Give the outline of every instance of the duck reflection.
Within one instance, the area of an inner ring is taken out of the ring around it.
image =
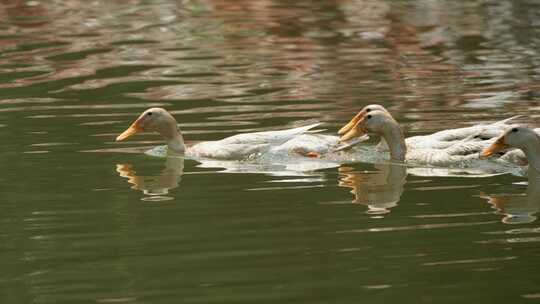
[[[315,160],[303,158],[296,158],[292,161],[288,162],[281,162],[272,158],[273,162],[267,159],[260,163],[256,162],[249,162],[210,160],[197,160],[196,168],[215,169],[214,173],[252,173],[265,174],[271,176],[302,177],[322,175],[317,170],[339,167],[338,163],[321,160]],[[164,168],[159,174],[149,175],[142,175],[138,174],[133,165],[128,163],[116,165],[116,171],[132,185],[132,189],[142,191],[145,196],[141,200],[148,201],[155,201],[172,200],[174,197],[167,196],[170,190],[179,187],[184,170],[184,163],[185,159],[181,157],[166,157],[164,163]]]
[[[481,196],[489,201],[487,202],[492,205],[496,210],[497,214],[503,215],[502,222],[506,224],[524,224],[533,222],[538,218],[535,214],[540,211],[540,174],[535,170],[529,170],[529,177],[527,189],[523,194],[509,194],[487,195]]]
[[[406,166],[399,164],[384,163],[386,164],[374,164],[376,171],[355,171],[353,167],[343,166],[339,168],[340,177],[338,185],[344,187],[352,188],[351,192],[354,196],[353,203],[365,204],[369,209],[365,213],[372,214],[384,214],[389,213],[391,208],[397,206],[404,189],[404,185],[406,181],[407,171]]]
[[[116,170],[120,176],[128,179],[128,182],[134,186],[130,187],[133,189],[142,191],[146,196],[141,200],[150,201],[160,201],[173,199],[173,197],[166,196],[170,190],[178,187],[181,181],[181,177],[184,171],[184,158],[170,157],[165,159],[165,167],[160,174],[150,176],[138,175],[131,164],[116,164]]]

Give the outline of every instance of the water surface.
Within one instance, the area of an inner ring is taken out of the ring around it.
[[[389,108],[409,136],[525,114],[524,122],[538,126],[540,114],[540,22],[540,7],[536,1],[487,0],[459,1],[386,1],[364,0],[328,1],[52,1],[0,1],[0,169],[0,302],[5,303],[302,303],[386,303],[398,300],[405,303],[533,303],[540,299],[540,241],[538,184],[508,174],[481,178],[423,176],[398,165],[361,163],[307,172],[195,162],[188,159],[163,159],[146,156],[140,152],[161,142],[157,135],[142,135],[124,144],[113,140],[144,108],[164,106],[178,119],[188,141],[214,140],[241,132],[271,130],[318,119],[331,134],[365,104],[378,102]]]

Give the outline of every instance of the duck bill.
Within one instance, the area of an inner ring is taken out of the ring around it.
[[[366,112],[365,110],[362,110],[353,117],[349,123],[348,123],[339,130],[338,133],[340,135],[346,134],[348,132],[365,116]]]
[[[117,136],[116,141],[122,141],[127,139],[132,136],[137,134],[143,132],[143,130],[138,120],[137,120],[127,129],[119,135]]]
[[[348,130],[345,134],[341,136],[340,141],[341,142],[347,141],[353,138],[359,138],[364,136],[368,133],[364,126],[365,117],[363,117],[357,121],[355,125]]]
[[[504,142],[504,137],[500,137],[492,144],[488,147],[483,150],[480,155],[480,159],[484,159],[488,158],[492,156],[498,152],[506,149],[510,147]]]

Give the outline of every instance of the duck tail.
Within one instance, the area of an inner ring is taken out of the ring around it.
[[[324,132],[328,130],[326,129],[317,129],[313,130],[309,130],[304,133],[308,134],[314,134]]]
[[[517,115],[513,116],[509,118],[507,118],[503,120],[495,122],[494,124],[507,124],[512,121],[516,119],[524,117],[524,115]]]

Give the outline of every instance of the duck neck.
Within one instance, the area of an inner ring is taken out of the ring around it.
[[[390,151],[391,158],[394,160],[403,161],[405,160],[407,150],[405,142],[401,128],[397,122],[393,121],[392,123],[387,125],[383,131],[382,136],[386,142]]]
[[[185,145],[183,137],[179,128],[178,128],[175,123],[174,127],[172,127],[164,132],[160,132],[164,138],[167,144],[169,150],[172,151],[176,153],[181,153],[183,154],[186,150],[186,145]]]
[[[167,141],[168,148],[174,152],[179,153],[184,153],[186,149],[186,147],[183,138],[181,134],[177,134],[179,135]]]
[[[537,140],[530,140],[525,143],[521,146],[519,147],[525,154],[528,160],[529,164],[529,171],[531,170],[535,170],[536,172],[540,172],[540,139],[537,135]]]

